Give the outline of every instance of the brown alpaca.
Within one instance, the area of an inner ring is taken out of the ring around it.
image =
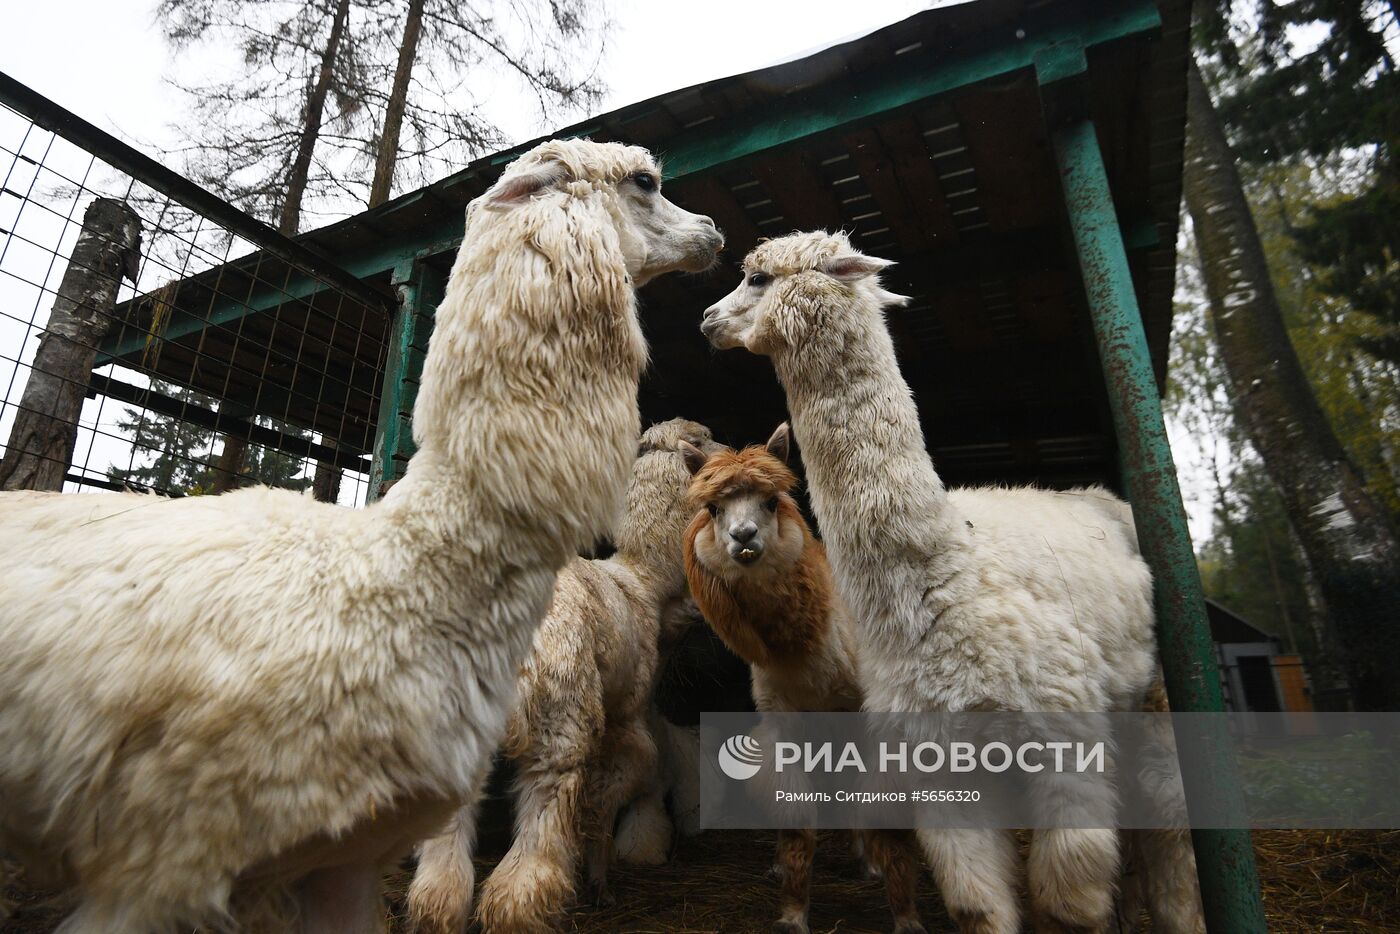
[[[833,712],[861,710],[852,624],[835,591],[824,547],[812,534],[790,494],[798,481],[787,465],[789,426],[782,424],[765,445],[706,454],[682,443],[681,450],[693,475],[689,494],[698,511],[684,535],[685,566],[691,593],[703,615],[724,643],[750,665],[755,706],[763,712],[813,711]],[[916,863],[910,834],[881,831],[860,833],[857,843],[872,866],[883,875],[898,934],[923,933],[914,898]],[[806,934],[815,835],[811,830],[779,832],[777,866],[782,882],[781,915],[773,930],[787,934]]]

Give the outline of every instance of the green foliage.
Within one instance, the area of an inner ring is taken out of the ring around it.
[[[188,421],[145,410],[127,409],[116,422],[118,433],[132,439],[134,447],[131,467],[108,469],[108,479],[140,489],[175,494],[199,494],[211,491],[215,474],[214,433]],[[244,456],[239,485],[258,484],[301,491],[309,487],[314,479],[307,474],[307,463],[302,459],[254,444]],[[151,391],[206,409],[217,409],[216,400],[178,385],[153,380]],[[260,417],[258,425],[283,431],[290,437],[309,438],[309,433]]]
[[[1315,612],[1306,587],[1306,566],[1294,542],[1285,507],[1257,459],[1244,460],[1231,474],[1229,489],[1222,491],[1215,510],[1216,533],[1202,548],[1199,557],[1204,588],[1208,594],[1261,629],[1278,637],[1286,650],[1315,658],[1318,648],[1312,622]]]
[[[1309,573],[1282,501],[1237,423],[1206,305],[1195,245],[1187,234],[1180,250],[1179,290],[1165,403],[1174,423],[1187,431],[1199,451],[1214,524],[1209,539],[1199,543],[1198,555],[1205,592],[1302,654],[1314,675],[1331,666],[1329,647],[1320,643],[1327,628],[1309,589]],[[1255,168],[1245,172],[1245,185],[1289,335],[1315,393],[1342,444],[1367,477],[1372,491],[1394,516],[1400,515],[1396,480],[1400,473],[1400,388],[1396,368],[1357,349],[1360,339],[1372,332],[1373,321],[1324,288],[1318,270],[1300,258],[1294,236],[1295,220],[1308,205],[1345,202],[1356,180],[1354,166],[1335,164],[1316,168],[1303,165]]]
[[[1400,365],[1400,232],[1400,181],[1389,153],[1384,160],[1377,160],[1369,187],[1356,196],[1328,206],[1313,206],[1306,225],[1294,232],[1301,257],[1321,270],[1321,286],[1331,295],[1344,297],[1356,308],[1372,318],[1368,332],[1357,336],[1358,345],[1375,356]]]
[[[352,0],[338,43],[329,42],[338,0],[158,0],[154,19],[173,49],[192,60],[197,81],[186,78],[187,68],[172,68],[169,80],[191,107],[181,126],[188,141],[178,152],[186,175],[252,214],[275,224],[283,216],[304,133],[310,132],[315,152],[296,211],[319,222],[364,208],[402,45],[407,4],[400,0]],[[595,106],[605,90],[597,72],[610,21],[604,0],[487,0],[477,3],[425,0],[397,150],[399,182],[423,186],[509,141],[492,115],[501,109],[493,100],[517,92],[537,104],[540,125],[557,126]],[[318,124],[307,104],[325,66],[331,75]]]
[[[1392,362],[1372,358],[1363,349],[1382,332],[1375,316],[1359,312],[1353,302],[1329,286],[1332,268],[1313,265],[1301,249],[1294,218],[1340,206],[1348,210],[1359,203],[1348,191],[1355,179],[1354,167],[1331,164],[1315,167],[1300,165],[1258,168],[1248,173],[1247,190],[1286,325],[1316,396],[1349,456],[1361,471],[1371,492],[1396,522],[1400,516],[1400,373]]]
[[[194,493],[207,489],[212,479],[213,470],[208,458],[212,432],[188,422],[146,410],[128,409],[116,422],[119,434],[132,438],[133,447],[132,465],[125,469],[113,467],[108,470],[108,479],[140,489],[148,489],[166,493]],[[154,379],[151,385],[152,391],[195,405],[210,407],[212,399],[190,390]],[[152,454],[156,455],[148,462],[137,464]]]
[[[1202,4],[1201,46],[1216,59],[1228,84],[1217,97],[1217,110],[1231,131],[1235,151],[1247,162],[1265,164],[1302,156],[1324,158],[1345,149],[1388,144],[1395,138],[1398,84],[1382,32],[1395,15],[1388,5],[1367,0],[1237,0],[1229,5]]]
[[[250,446],[244,457],[241,486],[257,484],[300,491],[308,489],[315,478],[307,473],[307,461],[271,449],[258,446]],[[265,427],[278,427],[290,436],[304,439],[311,437],[307,432],[287,428],[264,418],[257,421]]]
[[[1369,732],[1356,733],[1308,742],[1294,740],[1286,745],[1286,753],[1256,747],[1241,749],[1236,759],[1250,814],[1254,820],[1282,827],[1305,827],[1309,818],[1324,815],[1360,826],[1367,820],[1392,811],[1395,785],[1400,779],[1394,750]]]

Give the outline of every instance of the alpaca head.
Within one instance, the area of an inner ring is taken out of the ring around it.
[[[893,262],[859,253],[844,234],[819,231],[789,235],[760,243],[743,261],[743,279],[736,289],[705,312],[701,330],[717,349],[743,347],[757,354],[769,355],[806,344],[841,328],[862,312],[868,313],[890,304],[903,304],[907,299],[881,289],[877,274]]]
[[[712,266],[725,240],[709,217],[685,211],[661,196],[661,168],[643,147],[576,139],[543,142],[511,163],[497,182],[468,208],[468,229],[480,212],[510,210],[535,201],[601,196],[629,274],[638,287],[656,276],[675,271],[701,271]]]
[[[691,505],[701,508],[690,524],[696,557],[713,573],[727,580],[770,570],[783,571],[799,559],[805,543],[805,524],[790,494],[797,478],[786,465],[789,443],[789,428],[784,422],[764,446],[749,446],[738,452],[726,447],[712,455],[694,448],[685,449],[686,465],[693,475],[690,486]]]
[[[653,425],[642,433],[628,488],[625,516],[617,531],[616,543],[620,552],[651,557],[666,552],[679,573],[681,535],[693,512],[688,500],[690,477],[684,458],[683,449],[702,452],[706,456],[724,449],[712,439],[710,430],[697,422],[678,418]]]

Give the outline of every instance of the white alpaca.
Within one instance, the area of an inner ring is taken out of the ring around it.
[[[684,212],[659,197],[657,167],[644,149],[556,140],[523,155],[467,213],[466,235],[439,310],[415,410],[416,457],[384,500],[358,512],[259,487],[216,497],[2,495],[0,513],[0,848],[75,886],[80,901],[61,932],[156,932],[223,919],[268,890],[295,895],[303,931],[382,931],[379,871],[475,794],[511,708],[518,670],[550,599],[557,568],[612,525],[619,514],[638,430],[637,385],[647,350],[637,322],[633,285],[670,269],[707,267],[722,241],[709,219]]]
[[[641,792],[657,767],[657,751],[647,724],[658,659],[659,617],[687,595],[680,540],[691,513],[687,498],[689,476],[679,451],[682,443],[714,448],[707,428],[679,418],[650,428],[643,436],[627,494],[627,510],[616,532],[617,553],[606,560],[575,559],[560,572],[550,610],[535,637],[533,650],[522,670],[518,704],[507,728],[505,750],[516,766],[515,838],[509,851],[485,882],[477,912],[485,932],[552,931],[573,899],[575,870],[582,857],[592,900],[608,902],[606,879],[614,825],[621,807]],[[420,930],[455,932],[465,927],[471,902],[473,829],[476,801],[460,810],[446,832],[424,843],[409,895],[410,911]]]
[[[761,243],[745,261],[743,283],[707,313],[702,328],[717,347],[742,347],[772,357],[802,450],[811,495],[840,592],[856,617],[860,643],[860,673],[868,709],[882,711],[1136,711],[1154,673],[1154,648],[1150,573],[1139,555],[1126,505],[1100,488],[1061,493],[1031,489],[946,490],[930,462],[910,390],[901,376],[881,308],[901,300],[880,288],[875,274],[889,262],[856,253],[844,236],[814,232]],[[1119,858],[1117,833],[1107,829],[1049,829],[1035,832],[1029,856],[1030,901],[1039,930],[1105,930],[1111,919]],[[918,835],[950,912],[964,931],[1006,934],[1020,930],[1015,843],[1007,831],[921,831]]]

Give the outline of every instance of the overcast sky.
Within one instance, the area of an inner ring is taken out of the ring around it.
[[[153,22],[153,3],[92,0],[10,0],[0,8],[0,69],[88,120],[143,149],[176,147],[182,140],[180,95],[163,82],[172,71],[172,56]],[[913,0],[865,0],[859,3],[788,0],[714,0],[702,5],[612,0],[614,25],[602,71],[610,91],[599,111],[608,111],[664,92],[785,60],[897,21],[932,4]],[[1192,441],[1176,428],[1173,433],[1183,471],[1194,533],[1209,532],[1209,508]],[[490,117],[520,141],[555,129],[538,123],[532,103],[497,97],[489,100]],[[186,56],[179,67],[198,71],[201,63]],[[0,366],[0,383],[8,382],[5,366]],[[16,349],[6,346],[3,356],[12,356]],[[9,418],[0,419],[0,429],[7,429]]]
[[[933,4],[911,0],[866,0],[862,3],[785,0],[713,0],[703,5],[611,0],[614,23],[602,72],[610,89],[603,111],[713,78],[748,71],[897,21]],[[171,67],[171,54],[153,23],[153,3],[92,0],[8,0],[0,13],[0,69],[104,129],[130,140],[169,146],[179,142],[180,96],[162,82]],[[492,118],[523,140],[553,129],[534,122],[532,104],[494,99]]]

